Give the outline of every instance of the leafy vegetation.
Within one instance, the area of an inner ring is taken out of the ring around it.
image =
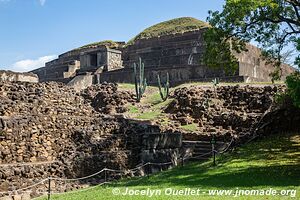
[[[151,175],[148,177],[124,179],[105,186],[97,186],[85,191],[81,191],[73,193],[68,193],[60,195],[53,195],[52,199],[57,200],[93,200],[120,199],[124,200],[131,199],[214,199],[218,199],[227,200],[234,199],[233,195],[213,196],[208,195],[209,190],[220,189],[234,190],[238,189],[259,190],[267,190],[271,188],[278,190],[296,190],[297,194],[286,196],[240,196],[236,199],[248,200],[265,199],[279,200],[282,199],[299,199],[300,185],[300,138],[299,134],[288,134],[284,135],[274,135],[257,142],[253,142],[232,152],[217,156],[217,166],[214,167],[211,160],[201,163],[197,162],[185,165],[184,167],[179,166],[174,169]],[[153,190],[171,188],[177,189],[192,188],[198,188],[206,193],[199,196],[168,196],[166,195],[149,197],[136,195],[131,196],[113,195],[112,191],[115,187],[124,192],[126,188],[137,190],[141,190],[149,188]]]
[[[135,41],[142,39],[146,39],[156,37],[175,34],[180,33],[197,30],[209,27],[209,24],[207,23],[194,18],[188,17],[180,17],[182,18],[177,18],[163,22],[159,23],[148,28],[143,31],[129,41],[128,41],[127,45],[131,45],[135,43]]]
[[[300,2],[297,0],[267,0],[263,1],[259,0],[227,0],[222,12],[217,11],[209,13],[208,21],[212,27],[205,34],[205,40],[207,47],[203,61],[209,66],[216,68],[225,68],[226,71],[235,71],[237,68],[237,60],[233,53],[239,53],[247,50],[246,46],[246,42],[255,41],[263,50],[263,56],[269,63],[273,63],[275,67],[274,73],[269,74],[273,77],[273,81],[280,77],[280,64],[286,61],[289,55],[292,51],[289,52],[284,49],[288,44],[295,47],[295,51],[298,55],[295,62],[300,67],[300,36],[300,16],[299,12],[300,8]]]
[[[286,78],[287,91],[287,95],[288,95],[292,98],[294,105],[300,108],[300,72],[295,72],[295,73],[291,75]]]

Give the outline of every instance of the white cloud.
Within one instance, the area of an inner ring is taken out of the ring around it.
[[[37,68],[44,67],[46,62],[48,62],[58,57],[56,56],[58,55],[50,55],[46,56],[40,57],[36,59],[27,59],[18,61],[12,65],[11,69],[14,71],[23,72],[31,71],[32,70]]]
[[[39,0],[39,1],[42,7],[46,2],[46,0]]]

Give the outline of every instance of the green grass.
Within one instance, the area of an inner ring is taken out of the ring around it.
[[[125,179],[106,186],[97,186],[86,191],[78,191],[74,193],[68,193],[60,195],[54,195],[52,199],[57,200],[99,200],[116,199],[120,200],[139,199],[161,199],[165,200],[170,199],[219,199],[223,200],[240,199],[245,200],[268,199],[276,200],[285,199],[300,199],[300,136],[295,134],[287,135],[275,135],[270,138],[251,143],[241,148],[236,149],[233,153],[228,153],[217,157],[217,166],[212,166],[212,160],[201,163],[198,162],[187,164],[183,167],[179,166],[170,170],[151,175],[148,177]],[[113,195],[112,190],[116,188],[124,192],[126,188],[137,190],[144,190],[148,188],[155,190],[160,190],[164,191],[166,188],[181,189],[189,188],[198,189],[206,193],[199,196],[173,196],[161,195],[152,197],[140,196],[133,196]],[[297,190],[296,197],[275,195],[277,196],[242,196],[235,198],[232,196],[208,196],[209,190],[218,189],[236,190],[237,188],[251,190],[269,190],[270,188],[278,190]]]
[[[193,123],[191,124],[189,124],[181,126],[182,129],[189,131],[197,131],[198,129],[198,128],[197,124]]]
[[[167,35],[175,34],[180,33],[197,30],[209,27],[209,24],[200,20],[190,17],[180,17],[182,18],[177,18],[159,23],[147,28],[140,33],[128,42],[127,45],[131,45],[135,43],[135,41],[142,39],[145,39]]]
[[[165,113],[163,113],[163,109],[172,101],[172,99],[168,99],[164,102],[161,98],[157,87],[149,86],[148,85],[146,92],[140,102],[133,105],[128,104],[128,110],[127,114],[128,114],[133,118],[147,120],[155,120],[157,119],[166,120],[167,118]],[[123,84],[117,84],[119,85],[118,89],[123,90],[132,90],[134,93],[135,85],[133,84],[127,84],[121,83]]]
[[[121,46],[120,45],[120,44],[114,41],[110,40],[103,40],[105,41],[96,42],[84,45],[78,48],[72,50],[80,50],[94,47],[102,45],[106,46],[110,48],[114,48],[113,49]]]
[[[155,91],[150,94],[149,94],[142,99],[143,103],[150,104],[150,105],[154,105],[158,104],[162,102],[162,100],[158,91],[159,90],[155,90]]]
[[[125,90],[132,90],[132,92],[135,92],[135,85],[130,83],[118,83],[118,89]]]
[[[137,119],[152,120],[157,119],[161,114],[161,112],[157,111],[153,111],[149,112],[141,113],[141,114],[137,116]]]
[[[129,110],[128,112],[131,114],[138,114],[140,112],[138,108],[137,107],[133,105],[130,105],[128,106]]]

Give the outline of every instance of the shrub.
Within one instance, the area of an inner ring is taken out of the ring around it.
[[[287,95],[293,100],[293,103],[295,106],[300,108],[300,72],[296,72],[290,75],[286,78],[287,91]]]

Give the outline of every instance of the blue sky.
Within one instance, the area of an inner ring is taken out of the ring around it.
[[[54,58],[61,53],[88,43],[109,39],[119,41],[127,41],[144,29],[159,22],[178,17],[188,16],[197,18],[201,20],[206,20],[208,10],[221,10],[224,0],[135,0],[0,0],[0,69],[8,69],[18,71],[28,71],[34,68],[42,67],[45,62]]]

